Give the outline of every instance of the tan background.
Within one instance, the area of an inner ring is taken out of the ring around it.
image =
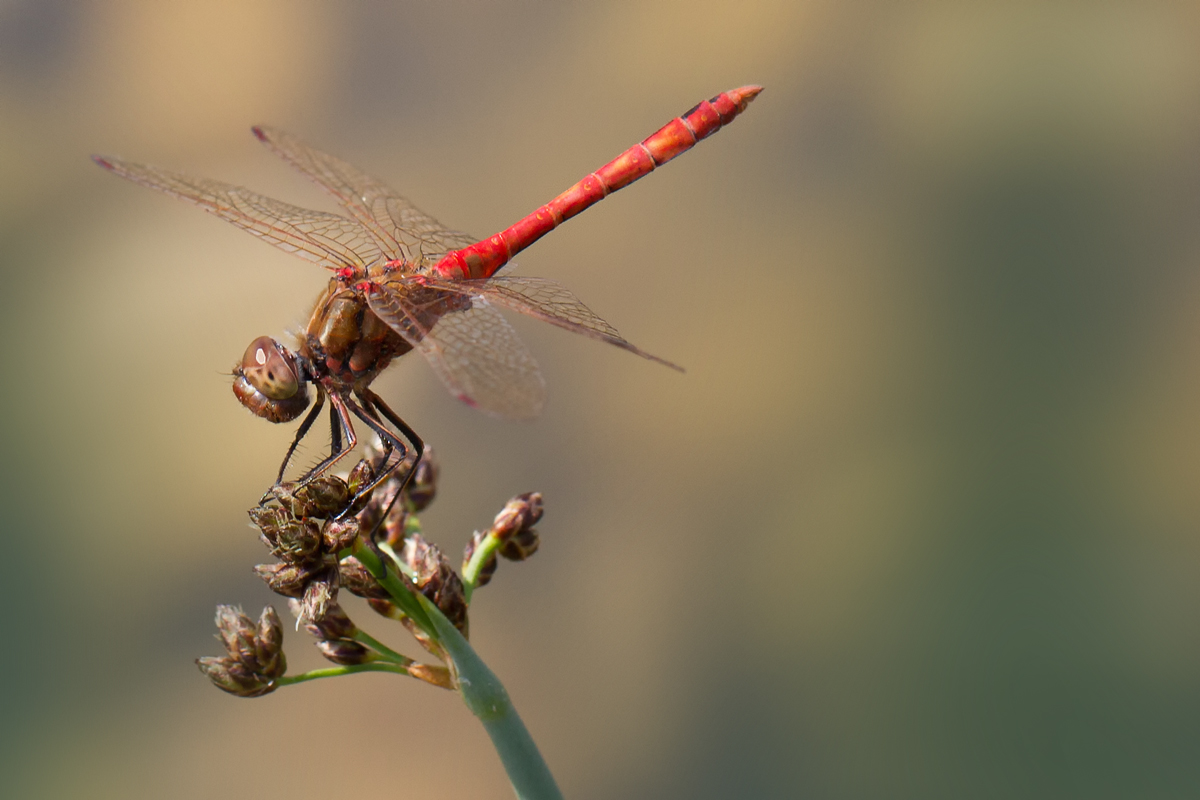
[[[271,598],[249,569],[264,557],[243,514],[269,481],[291,431],[252,418],[231,398],[226,373],[252,337],[301,325],[322,273],[185,205],[106,175],[86,159],[96,151],[241,183],[299,204],[326,207],[323,197],[251,139],[251,123],[279,124],[385,179],[448,224],[484,235],[506,225],[704,97],[753,81],[767,90],[732,127],[520,256],[519,271],[561,279],[637,344],[689,367],[684,376],[547,327],[518,323],[551,383],[549,408],[535,424],[498,423],[452,401],[416,357],[393,368],[376,386],[441,453],[445,477],[426,529],[453,554],[515,492],[545,492],[544,550],[478,594],[473,641],[507,685],[568,797],[1185,797],[1200,787],[1200,270],[1200,17],[1194,4],[594,3],[66,3],[0,2],[0,250],[3,359],[0,496],[5,508],[0,793],[15,797],[509,797],[503,774],[482,730],[453,696],[384,675],[300,686],[254,702],[228,698],[206,685],[191,660],[219,649],[210,636],[214,603],[260,607]],[[303,635],[287,635],[297,668],[319,664]]]

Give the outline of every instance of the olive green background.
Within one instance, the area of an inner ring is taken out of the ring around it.
[[[191,660],[220,651],[210,623],[216,602],[257,610],[272,599],[249,568],[265,558],[244,514],[269,483],[292,430],[253,418],[230,396],[228,372],[252,337],[297,329],[324,280],[322,272],[186,205],[107,175],[87,159],[94,151],[231,181],[301,205],[329,208],[326,198],[252,140],[250,124],[275,123],[383,178],[448,225],[484,235],[509,224],[701,99],[748,82],[767,87],[742,118],[677,161],[591,210],[518,257],[518,271],[562,280],[636,344],[688,367],[686,376],[537,323],[516,322],[551,386],[546,414],[531,425],[491,420],[452,400],[416,355],[399,362],[375,386],[439,451],[445,477],[425,527],[453,556],[513,493],[545,492],[542,551],[477,594],[472,641],[504,681],[569,798],[1174,798],[1200,795],[1200,7],[1193,3],[293,3],[9,2],[0,3],[1,501],[5,510],[0,712],[0,795],[26,798],[509,797],[486,734],[454,696],[383,674],[309,684],[249,702],[222,695],[203,680]],[[299,670],[320,664],[305,634],[287,633],[286,650]],[[373,632],[412,652],[403,636],[355,604],[350,611]]]

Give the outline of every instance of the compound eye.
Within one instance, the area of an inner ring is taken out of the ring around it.
[[[251,385],[265,396],[273,400],[283,400],[293,397],[300,390],[300,379],[291,353],[270,337],[264,336],[253,341],[247,349],[240,366],[242,374]]]

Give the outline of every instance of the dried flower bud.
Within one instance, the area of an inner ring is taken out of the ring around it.
[[[367,603],[375,612],[383,617],[399,621],[406,618],[396,605],[387,598],[367,598]]]
[[[342,510],[348,502],[350,495],[346,481],[333,475],[323,475],[291,493],[291,510],[296,517],[310,517],[327,518],[333,516]]]
[[[199,669],[216,686],[226,692],[242,697],[256,697],[269,693],[276,688],[273,681],[265,681],[248,671],[234,660],[223,657],[203,657],[196,660]]]
[[[288,597],[298,598],[302,596],[308,583],[319,570],[313,570],[300,565],[283,563],[255,565],[254,569],[255,573],[266,582],[270,589],[276,593]]]
[[[316,643],[318,649],[325,658],[340,665],[357,665],[376,660],[377,656],[365,646],[355,641],[340,639],[322,640]]]
[[[369,485],[374,478],[375,471],[369,460],[365,458],[360,460],[350,472],[347,481],[348,489],[351,495],[356,495],[364,488]]]
[[[338,567],[340,585],[357,596],[367,598],[388,599],[390,595],[358,560],[352,556],[348,556],[340,561]]]
[[[418,512],[423,510],[431,504],[436,495],[436,488],[439,472],[439,468],[432,447],[426,446],[423,456],[416,466],[412,477],[405,491],[408,503],[411,509]]]
[[[445,667],[415,663],[406,667],[409,675],[441,688],[451,689],[455,688],[449,669]]]
[[[228,654],[223,657],[206,657],[197,659],[197,666],[214,684],[225,691],[244,697],[259,696],[275,689],[275,681],[286,672],[286,659],[282,651],[282,627],[272,607],[265,608],[257,626],[237,608],[222,605],[217,607],[216,620],[218,635]]]
[[[428,542],[415,532],[406,539],[400,556],[414,573],[413,581],[417,589],[439,608],[446,617],[461,631],[465,631],[467,623],[467,608],[462,584],[458,575],[454,572],[444,554],[433,544]]]
[[[507,559],[514,561],[522,561],[528,558],[536,552],[540,543],[539,537],[536,531],[531,529],[522,529],[505,541],[498,549],[498,553]]]
[[[338,585],[337,581],[338,575],[336,568],[328,568],[316,575],[307,585],[300,601],[300,609],[296,614],[299,624],[306,626],[324,617],[328,612],[329,607],[336,603]]]
[[[318,552],[321,542],[320,526],[314,519],[290,520],[278,526],[263,530],[262,539],[274,556],[286,561],[301,562],[309,559]]]
[[[348,639],[352,638],[357,629],[346,613],[335,601],[326,606],[324,616],[301,623],[310,634],[319,639]],[[296,604],[289,604],[298,617],[301,609],[296,608]]]
[[[487,585],[491,580],[498,566],[498,560],[494,554],[488,557],[478,570],[475,586],[477,588]],[[463,570],[465,571],[476,551],[490,535],[490,531],[476,531],[468,542],[464,550],[463,563]]]
[[[491,531],[496,537],[503,541],[514,535],[519,531],[531,529],[543,516],[542,495],[538,491],[520,495],[510,500],[494,520]]]
[[[350,518],[342,520],[331,520],[326,522],[322,528],[322,537],[324,548],[326,552],[335,554],[351,546],[354,540],[358,536],[360,528],[358,520],[354,518]]]
[[[283,632],[282,625],[277,613],[272,606],[266,606],[260,617],[255,640],[257,657],[260,667],[260,673],[273,679],[281,677],[286,670],[286,660],[282,652]]]
[[[215,621],[218,631],[218,637],[222,642],[229,657],[245,665],[252,670],[258,667],[255,639],[258,627],[238,608],[227,605],[217,605]]]
[[[289,511],[279,506],[259,506],[248,511],[252,523],[259,529],[269,542],[273,542],[278,536],[278,532],[281,527],[292,522],[293,518]]]

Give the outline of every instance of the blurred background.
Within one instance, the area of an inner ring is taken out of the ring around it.
[[[504,3],[0,2],[0,360],[5,635],[0,696],[0,794],[19,798],[511,796],[486,734],[455,696],[383,674],[304,684],[252,702],[220,694],[195,669],[193,658],[220,652],[211,635],[214,604],[281,605],[250,571],[266,558],[244,514],[270,482],[293,429],[252,418],[230,395],[228,372],[252,338],[302,326],[324,273],[184,204],[105,174],[87,159],[95,151],[242,184],[303,206],[331,208],[322,194],[253,141],[250,124],[275,123],[383,178],[448,225],[484,235],[506,226],[700,100],[750,82],[767,88],[741,119],[661,171],[592,209],[518,258],[518,271],[561,280],[638,345],[688,367],[686,376],[546,326],[515,320],[551,386],[547,412],[532,424],[493,421],[452,400],[417,356],[396,364],[375,386],[438,451],[443,468],[439,499],[422,520],[453,559],[512,494],[544,492],[543,549],[527,564],[505,564],[472,609],[473,644],[504,681],[568,798],[1191,797],[1200,792],[1200,130],[1200,8],[1194,4],[848,3],[844,2]],[[348,608],[371,631],[412,653],[405,636],[355,604]],[[295,670],[322,664],[305,634],[286,635]]]

